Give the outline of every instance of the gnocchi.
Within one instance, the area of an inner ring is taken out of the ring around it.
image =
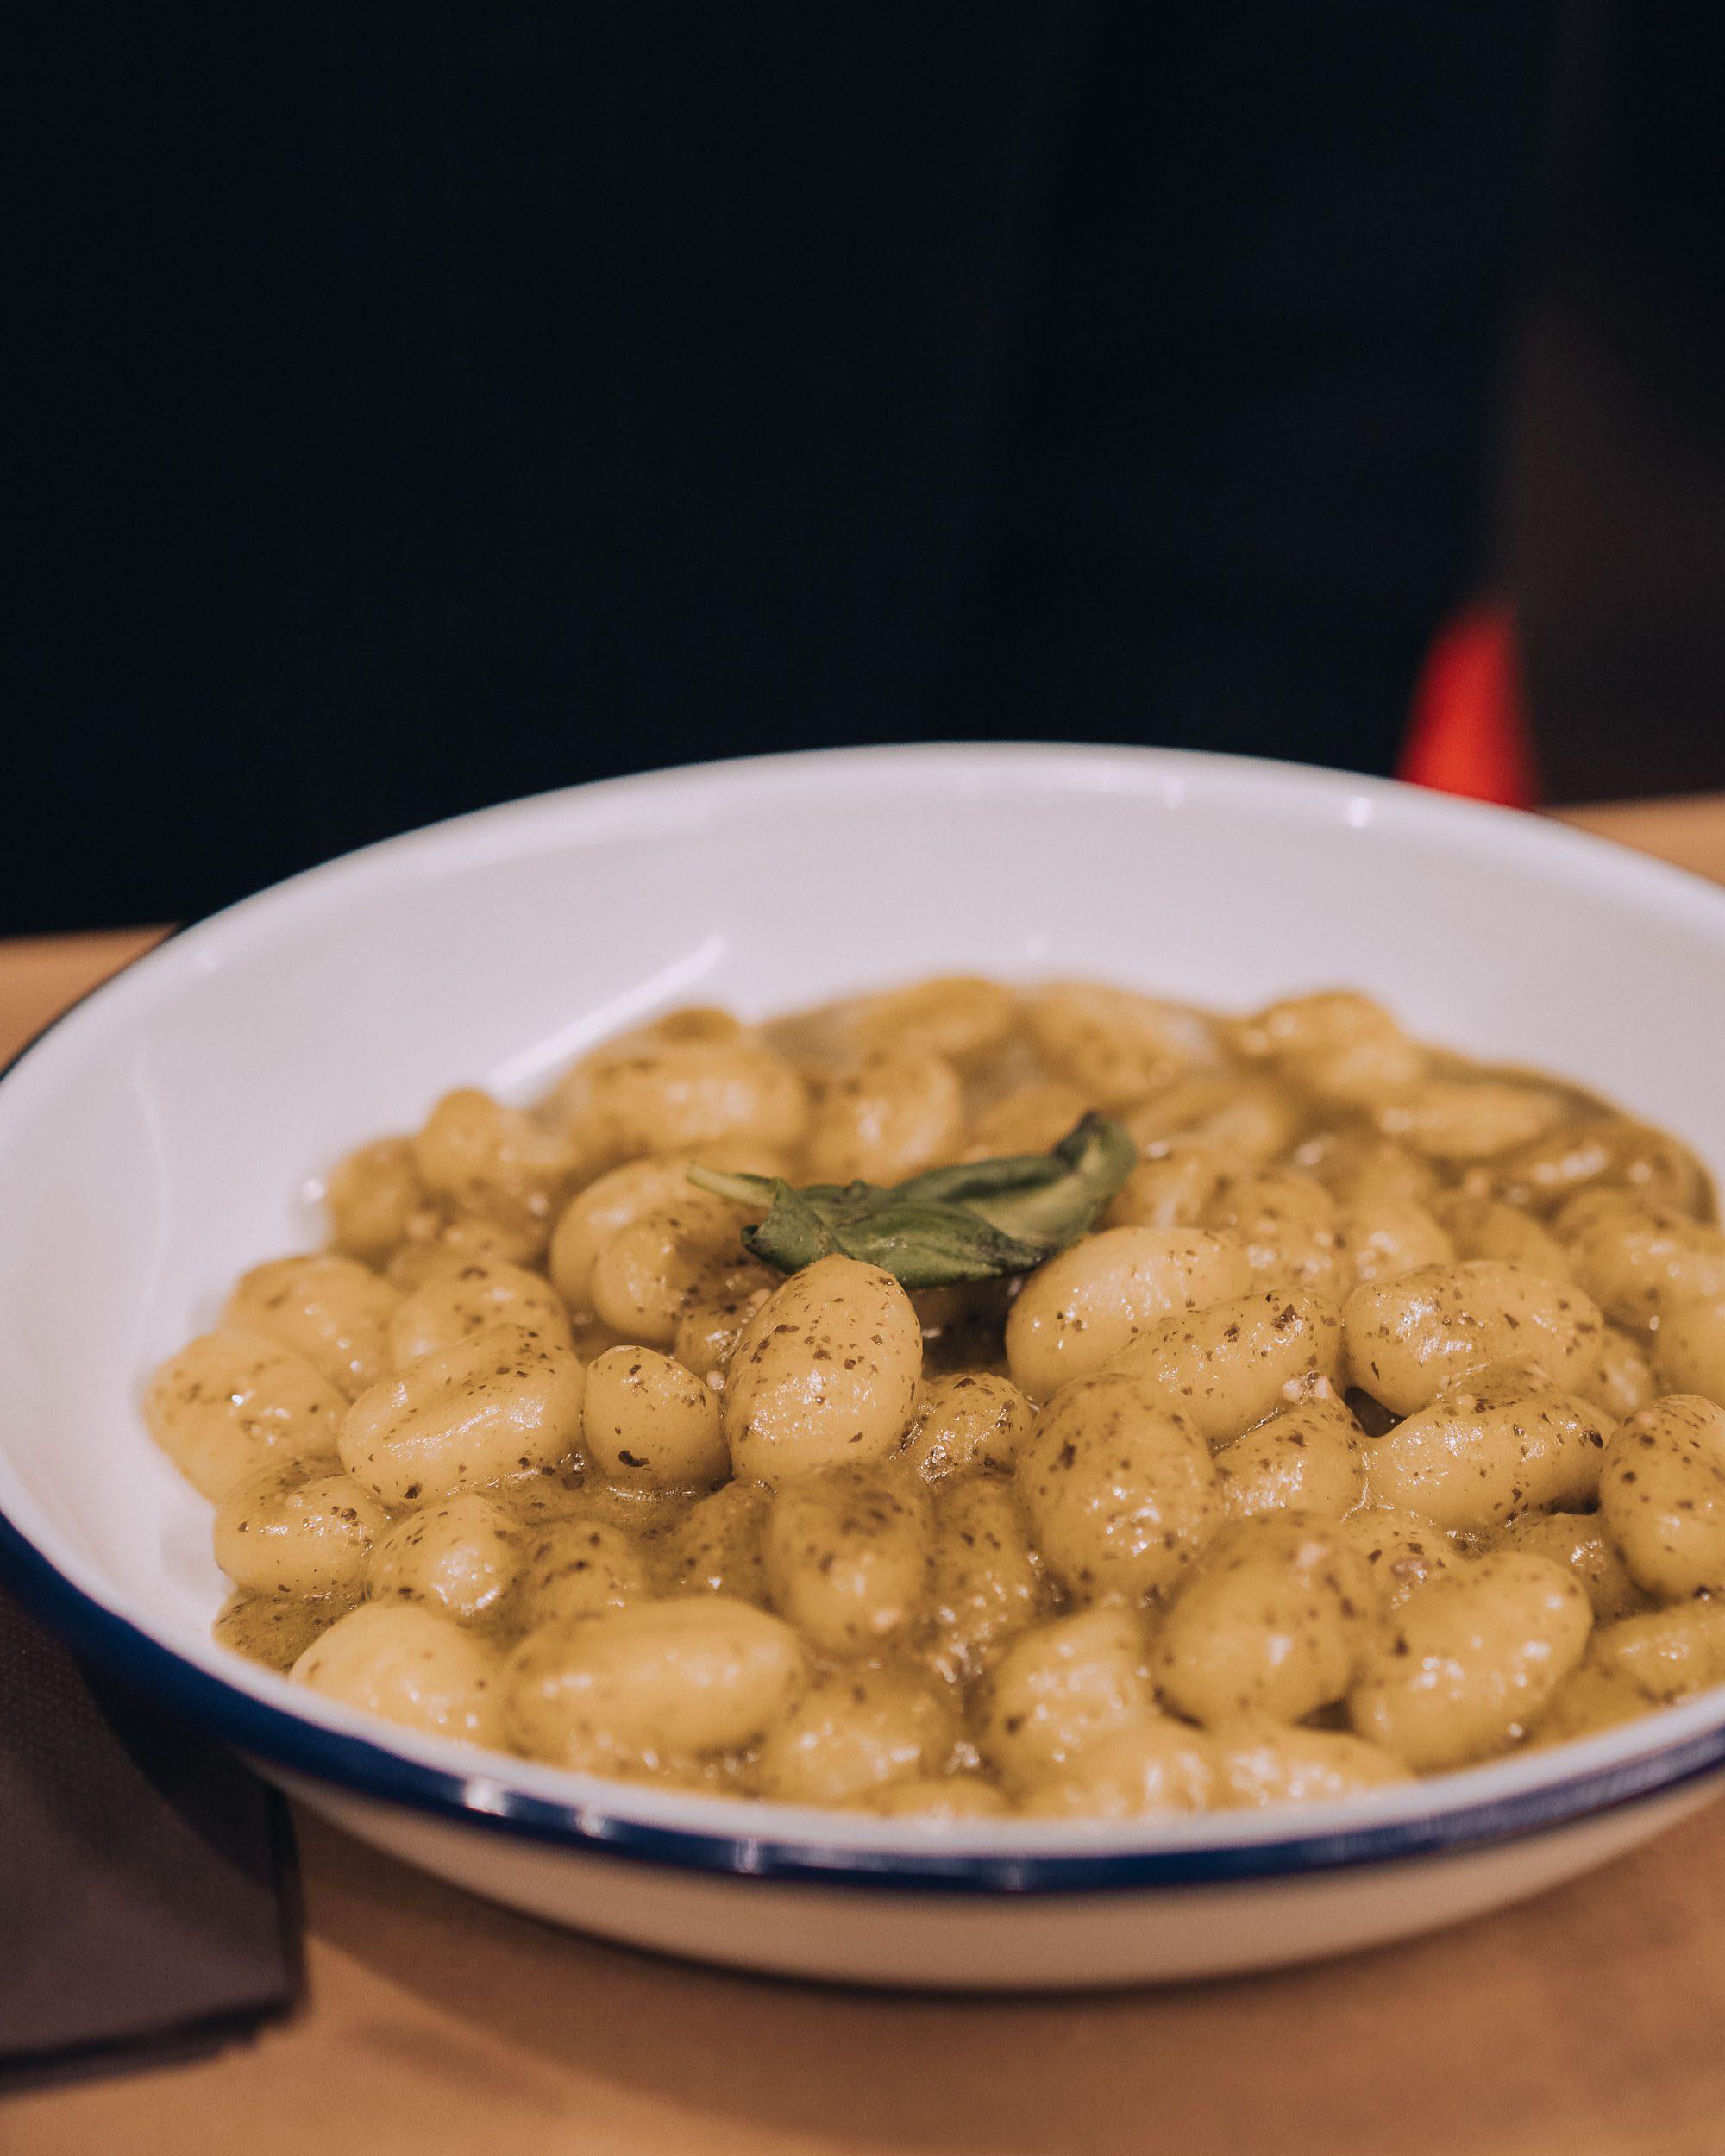
[[[213,1530],[214,1551],[218,1566],[236,1585],[253,1592],[317,1598],[360,1586],[364,1578],[373,1542],[388,1520],[387,1512],[367,1489],[338,1470],[308,1474],[291,1464],[265,1466],[231,1486],[216,1508]]]
[[[1101,1369],[1150,1326],[1171,1313],[1188,1312],[1243,1294],[1253,1282],[1250,1255],[1236,1238],[1207,1231],[1125,1226],[1094,1232],[1043,1266],[1026,1282],[1007,1320],[1005,1341],[1008,1367],[1016,1383],[1032,1401],[1044,1401],[1064,1383]]]
[[[527,1755],[593,1771],[626,1771],[734,1750],[759,1739],[787,1711],[807,1682],[807,1653],[793,1626],[751,1606],[715,1595],[638,1603],[535,1628],[514,1649],[502,1671],[503,1714],[509,1734]]]
[[[1291,1514],[1233,1526],[1219,1535],[1163,1621],[1155,1645],[1153,1667],[1159,1694],[1177,1712],[1202,1726],[1252,1715],[1285,1723],[1300,1722],[1344,1697],[1350,1689],[1369,1617],[1377,1614],[1371,1571],[1364,1557],[1317,1517]]]
[[[400,1296],[392,1285],[354,1259],[332,1254],[286,1258],[255,1267],[243,1276],[229,1297],[225,1313],[226,1326],[266,1337],[304,1358],[327,1382],[351,1399],[390,1369],[389,1327]]]
[[[1016,1481],[1035,1540],[1050,1568],[1068,1592],[1080,1601],[1159,1593],[1175,1584],[1222,1523],[1221,1494],[1210,1451],[1194,1426],[1167,1407],[1155,1389],[1128,1372],[1114,1369],[1079,1380],[1065,1388],[1044,1413],[1017,1465]]]
[[[1179,1721],[1147,1714],[1083,1747],[1062,1776],[1041,1783],[1026,1796],[1021,1809],[1032,1816],[1127,1819],[1158,1813],[1204,1809],[1212,1801],[1216,1776],[1213,1749],[1201,1733]]]
[[[726,1367],[724,1426],[733,1467],[737,1474],[771,1483],[818,1469],[881,1461],[897,1449],[909,1426],[922,1363],[922,1331],[907,1294],[890,1274],[837,1255],[796,1273],[773,1292],[744,1327]]]
[[[957,1721],[955,1704],[936,1679],[909,1667],[887,1662],[865,1668],[837,1670],[815,1680],[787,1714],[773,1725],[762,1742],[752,1779],[760,1794],[794,1803],[845,1805],[875,1797],[890,1785],[938,1776],[951,1752]]]
[[[709,1386],[671,1357],[648,1348],[619,1347],[608,1351],[587,1366],[582,1410],[583,1433],[588,1458],[612,1481],[624,1487],[707,1488],[723,1480],[730,1466],[718,1396]]]
[[[1297,1510],[1339,1520],[1353,1511],[1364,1495],[1365,1470],[1360,1428],[1344,1402],[1329,1394],[1314,1394],[1281,1410],[1223,1447],[1214,1457],[1227,1519],[1233,1520]]]
[[[405,1515],[374,1543],[366,1573],[367,1591],[373,1599],[418,1601],[460,1620],[473,1621],[494,1614],[511,1589],[521,1570],[526,1540],[517,1520],[494,1499],[469,1491]]]
[[[345,1614],[304,1649],[292,1668],[292,1680],[334,1701],[423,1732],[488,1745],[500,1740],[498,1658],[494,1649],[461,1625],[421,1604],[398,1602],[366,1602]]]
[[[550,1346],[519,1326],[497,1324],[409,1364],[398,1376],[383,1378],[354,1401],[343,1419],[337,1445],[343,1463],[354,1478],[386,1503],[404,1506],[492,1482],[511,1472],[555,1463],[578,1441],[586,1371],[574,1353]]]
[[[264,1464],[335,1463],[337,1431],[347,1404],[345,1397],[307,1358],[265,1335],[229,1328],[196,1338],[158,1369],[148,1383],[142,1412],[152,1438],[200,1495],[217,1503],[233,1485]]]
[[[445,1093],[416,1128],[359,1145],[328,1173],[326,1245],[246,1272],[215,1322],[145,1380],[142,1418],[165,1458],[210,1506],[214,1556],[232,1587],[214,1637],[342,1708],[580,1771],[916,1821],[1137,1819],[1205,1809],[1331,1802],[1603,1729],[1725,1680],[1725,1245],[1707,1175],[1685,1146],[1551,1076],[1477,1063],[1419,1040],[1368,996],[1326,989],[1231,1017],[1080,979],[1019,988],[955,974],[756,1025],[710,1006],[674,1011],[589,1050],[542,1103],[513,1104],[474,1087]]]
[[[924,1390],[913,1416],[905,1450],[906,1458],[932,1483],[981,1466],[1010,1470],[1034,1425],[1036,1408],[1007,1378],[985,1371],[964,1371],[933,1380]]]
[[[1145,1330],[1118,1356],[1113,1368],[1138,1380],[1215,1446],[1224,1445],[1292,1403],[1310,1396],[1332,1396],[1339,1389],[1343,1368],[1341,1312],[1331,1300],[1310,1290],[1275,1289],[1213,1304],[1187,1318],[1166,1319]]]
[[[1481,1532],[1502,1524],[1519,1513],[1590,1503],[1598,1489],[1601,1453],[1613,1428],[1612,1421],[1583,1398],[1555,1389],[1536,1366],[1506,1363],[1472,1373],[1365,1446],[1367,1493],[1371,1501],[1411,1510],[1451,1532]]]
[[[1604,1342],[1604,1323],[1598,1308],[1578,1288],[1497,1261],[1477,1260],[1425,1268],[1355,1288],[1344,1310],[1348,1363],[1354,1382],[1396,1416],[1407,1416],[1430,1404],[1454,1382],[1495,1363],[1534,1363],[1559,1386],[1584,1382],[1596,1369]]]
[[[925,1043],[913,1037],[874,1050],[863,1057],[856,1069],[830,1081],[817,1100],[803,1150],[810,1181],[844,1183],[860,1179],[878,1182],[896,1182],[938,1162],[952,1158],[963,1127],[963,1088],[953,1065]]]
[[[515,1325],[554,1346],[573,1348],[573,1337],[566,1307],[549,1282],[525,1267],[494,1259],[452,1263],[436,1271],[395,1307],[390,1322],[389,1345],[394,1365],[403,1367],[499,1322]]]
[[[1604,1457],[1599,1482],[1600,1518],[1635,1579],[1650,1592],[1667,1600],[1725,1587],[1725,1407],[1697,1395],[1675,1395],[1637,1413],[1621,1426]]]
[[[847,1465],[786,1484],[776,1492],[767,1523],[762,1557],[772,1604],[814,1645],[836,1658],[866,1656],[906,1635],[921,1602],[929,1553],[932,1507],[920,1483],[905,1474]]]
[[[1583,1656],[1593,1623],[1587,1593],[1567,1569],[1532,1553],[1517,1550],[1493,1553],[1417,1589],[1395,1614],[1367,1656],[1348,1702],[1354,1729],[1417,1772],[1455,1767],[1490,1756],[1525,1734]]]

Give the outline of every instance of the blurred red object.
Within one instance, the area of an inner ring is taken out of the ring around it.
[[[1532,808],[1540,798],[1539,775],[1521,689],[1519,651],[1513,615],[1502,605],[1481,604],[1458,616],[1442,630],[1429,650],[1416,685],[1408,732],[1396,772],[1399,778],[1430,788],[1510,806]]]

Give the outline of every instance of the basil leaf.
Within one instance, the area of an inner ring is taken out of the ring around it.
[[[1012,1238],[991,1224],[957,1206],[933,1206],[896,1201],[888,1193],[888,1200],[856,1217],[834,1224],[831,1232],[844,1254],[887,1269],[909,1288],[994,1278],[1029,1269],[1043,1260],[1043,1247]]]
[[[784,1272],[794,1272],[825,1256],[849,1253],[833,1234],[823,1215],[805,1195],[781,1179],[771,1181],[772,1204],[764,1221],[743,1230],[743,1246]]]
[[[1056,1150],[1046,1154],[1012,1156],[957,1164],[930,1170],[894,1187],[898,1194],[924,1201],[969,1203],[992,1194],[1040,1186],[1062,1177],[1067,1166]]]
[[[1047,1154],[1013,1156],[936,1169],[887,1188],[866,1184],[793,1186],[781,1179],[691,1168],[690,1181],[717,1195],[766,1210],[762,1221],[742,1232],[745,1248],[783,1272],[793,1273],[824,1257],[837,1253],[881,1267],[909,1288],[932,1287],[1027,1272],[1078,1238],[1125,1181],[1137,1156],[1130,1133],[1109,1119],[1090,1113]]]
[[[1051,1240],[1063,1248],[1086,1232],[1095,1217],[1123,1185],[1137,1160],[1137,1148],[1129,1133],[1118,1122],[1095,1113],[1087,1115],[1052,1150],[1063,1172],[1044,1181],[1002,1190],[970,1201],[974,1210],[1014,1235],[1031,1239]]]

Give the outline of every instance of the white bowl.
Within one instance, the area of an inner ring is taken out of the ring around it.
[[[1103,976],[1226,1006],[1323,983],[1354,983],[1388,1000],[1417,1031],[1477,1054],[1570,1072],[1725,1161],[1724,894],[1695,879],[1540,822],[1339,774],[1169,752],[1010,746],[865,750],[740,762],[575,789],[420,831],[301,876],[179,937],[59,1021],[0,1083],[0,1564],[72,1644],[151,1695],[230,1738],[270,1775],[357,1833],[484,1894],[618,1939],[743,1965],[879,1984],[1019,1988],[1107,1984],[1266,1966],[1417,1932],[1532,1892],[1634,1844],[1707,1799],[1725,1760],[1725,1693],[1716,1692],[1590,1740],[1338,1805],[1118,1825],[977,1822],[943,1828],[622,1786],[388,1730],[227,1655],[207,1635],[223,1590],[210,1554],[209,1509],[151,1447],[136,1413],[141,1374],[211,1317],[240,1269],[317,1238],[314,1177],[353,1144],[411,1124],[442,1089],[468,1080],[527,1098],[588,1042],[679,1000],[724,1000],[755,1014],[937,968]]]

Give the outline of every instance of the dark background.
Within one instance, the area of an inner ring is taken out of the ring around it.
[[[605,5],[419,14],[185,9],[57,18],[30,54],[10,285],[27,369],[15,430],[23,464],[0,927],[16,931],[185,918],[361,841],[515,793],[668,761],[857,740],[1040,736],[1190,743],[1389,769],[1421,654],[1447,612],[1483,588],[1514,600],[1550,791],[1559,799],[1725,783],[1725,286],[1715,78],[1664,11],[1498,4],[1025,5]]]

